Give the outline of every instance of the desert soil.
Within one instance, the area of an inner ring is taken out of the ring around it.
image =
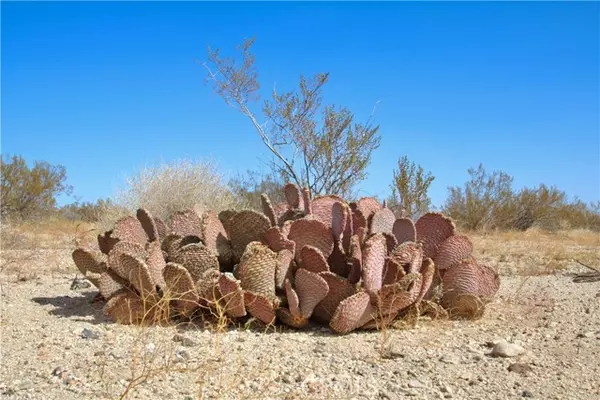
[[[600,282],[573,283],[571,273],[579,269],[576,264],[547,275],[515,275],[511,269],[501,269],[501,289],[494,302],[488,305],[484,317],[478,321],[419,320],[415,327],[378,331],[357,331],[341,337],[318,325],[302,331],[280,329],[266,332],[250,327],[220,330],[216,326],[139,327],[116,325],[102,314],[102,303],[92,302],[97,291],[93,288],[71,289],[76,267],[70,265],[68,248],[62,254],[43,257],[37,260],[62,260],[62,266],[54,271],[39,266],[38,272],[26,274],[4,271],[1,275],[1,332],[0,397],[10,399],[251,399],[401,399],[407,397],[418,399],[516,399],[526,397],[541,399],[600,399]],[[523,353],[510,357],[491,356],[493,344],[503,340],[522,348]],[[597,255],[598,246],[590,249]]]

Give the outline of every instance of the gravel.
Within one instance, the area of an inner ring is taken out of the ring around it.
[[[101,312],[102,303],[91,301],[97,292],[92,288],[70,289],[74,276],[54,273],[23,281],[11,276],[1,275],[2,338],[0,372],[0,396],[9,399],[114,399],[127,392],[126,398],[141,399],[320,399],[324,398],[341,399],[515,399],[525,397],[545,399],[600,399],[600,283],[573,283],[566,275],[526,277],[503,276],[499,296],[488,307],[483,319],[476,321],[439,321],[421,320],[413,330],[390,330],[386,333],[358,331],[340,337],[319,326],[302,331],[279,328],[265,332],[241,327],[218,333],[204,326],[150,327],[119,326],[107,319]]]

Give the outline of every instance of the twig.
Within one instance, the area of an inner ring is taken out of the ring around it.
[[[573,260],[579,264],[600,274],[600,270],[594,267],[587,265],[583,263],[578,260]]]

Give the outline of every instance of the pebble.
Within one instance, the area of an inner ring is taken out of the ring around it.
[[[424,388],[425,386],[423,383],[417,380],[409,380],[407,384],[409,388]]]
[[[183,335],[178,333],[173,336],[173,342],[177,342],[182,344],[182,346],[190,347],[197,346],[199,343],[195,340],[185,335]]]
[[[527,390],[524,390],[521,395],[523,397],[529,398],[533,398],[533,393]]]
[[[84,339],[98,339],[100,338],[100,334],[97,331],[91,330],[87,328],[83,328],[83,329],[81,332],[80,337]]]
[[[527,375],[530,371],[531,373],[532,369],[530,365],[525,363],[513,363],[508,367],[508,371],[510,372],[514,372],[523,375]]]
[[[77,290],[86,289],[91,287],[91,283],[87,280],[82,278],[77,278],[77,277],[73,279],[73,280],[70,287],[70,290]]]
[[[490,355],[496,357],[515,357],[525,352],[524,348],[516,344],[508,342],[504,340],[495,344],[491,351]]]

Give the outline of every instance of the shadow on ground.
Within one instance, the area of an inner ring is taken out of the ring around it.
[[[93,302],[97,292],[93,291],[81,295],[75,294],[72,296],[67,295],[54,297],[33,297],[32,301],[42,306],[52,305],[54,308],[48,311],[50,314],[79,321],[88,322],[95,324],[110,323],[112,320],[103,314],[102,309],[104,302]]]

